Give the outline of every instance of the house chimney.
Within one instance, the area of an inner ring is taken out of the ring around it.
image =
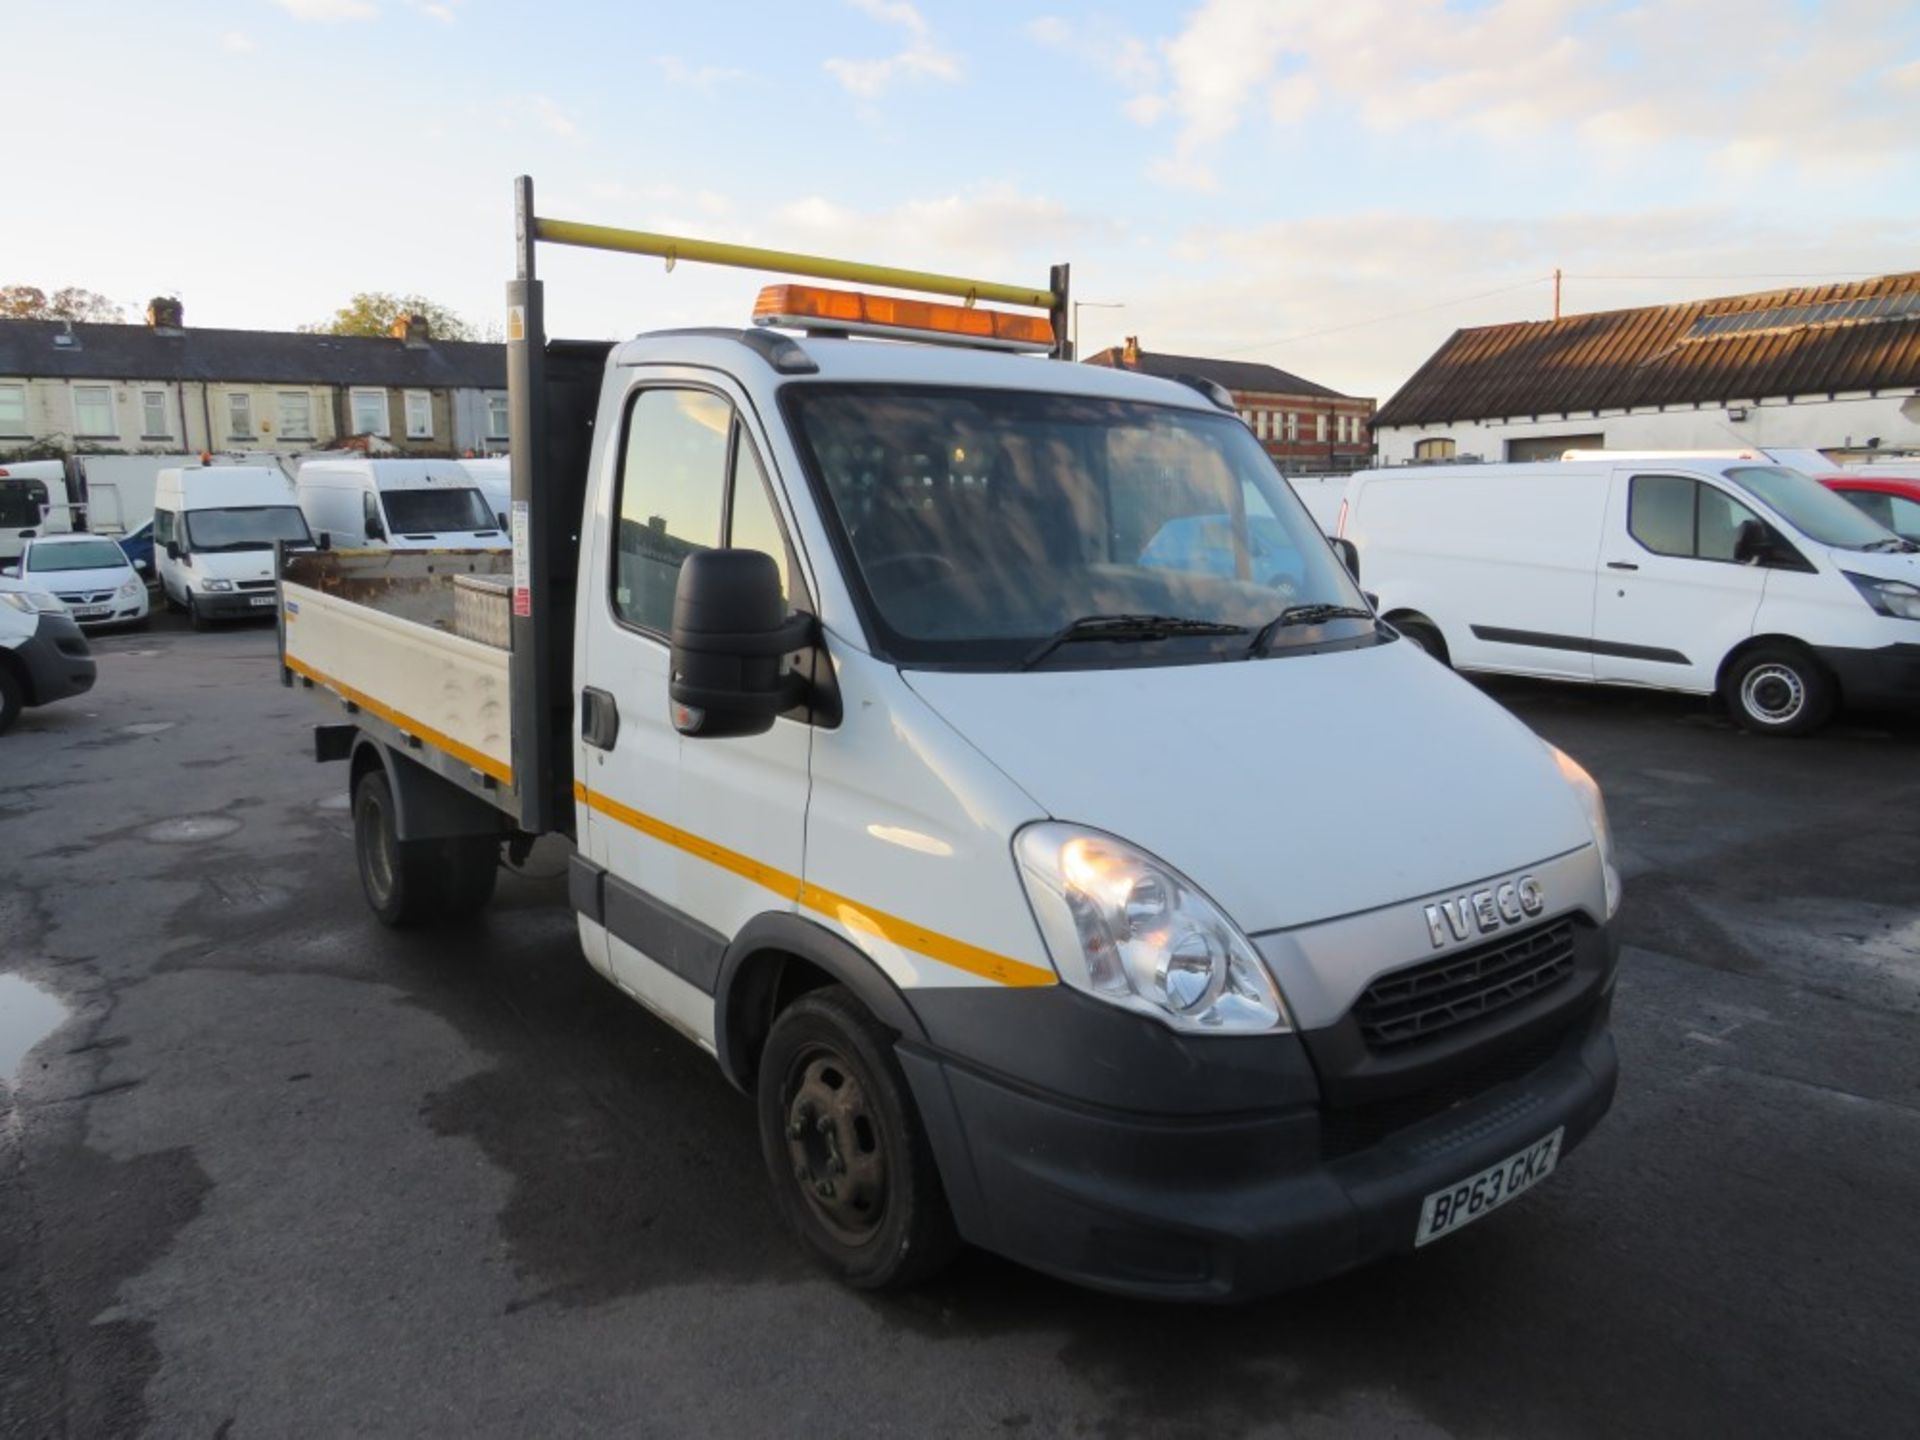
[[[408,348],[427,348],[431,339],[429,322],[426,316],[407,313],[396,317],[390,332],[392,338],[401,339]]]
[[[182,301],[178,298],[159,296],[150,300],[146,310],[146,321],[150,328],[159,333],[181,333],[184,328]]]
[[[1141,352],[1138,336],[1126,336],[1121,361],[1124,366],[1130,368],[1138,368],[1141,358]]]

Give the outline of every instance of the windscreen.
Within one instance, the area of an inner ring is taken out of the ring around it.
[[[292,506],[260,506],[214,509],[198,509],[187,512],[185,522],[191,549],[202,552],[268,549],[277,541],[303,545],[311,543],[311,536],[300,510]]]
[[[1069,623],[1093,617],[1150,615],[1245,628],[1237,636],[1186,634],[1120,656],[1110,646],[1074,647],[1082,663],[1151,664],[1243,657],[1248,637],[1294,606],[1327,605],[1364,609],[1364,597],[1244,424],[1225,414],[1134,402],[1018,391],[794,385],[786,389],[794,425],[862,584],[883,649],[896,661],[1013,668]],[[1356,633],[1372,633],[1371,617],[1358,620]]]
[[[37,480],[9,477],[0,479],[0,528],[14,529],[35,527],[42,522],[42,507],[48,503],[48,492],[45,484]]]
[[[1785,521],[1814,541],[1839,548],[1854,549],[1881,548],[1893,537],[1890,532],[1813,478],[1801,472],[1780,467],[1745,467],[1728,470],[1728,478],[1766,503]]]
[[[108,540],[34,544],[29,551],[27,568],[30,573],[64,572],[125,567],[128,562],[118,543]]]
[[[385,490],[381,492],[390,532],[395,534],[481,531],[498,529],[497,518],[478,489],[470,487]]]

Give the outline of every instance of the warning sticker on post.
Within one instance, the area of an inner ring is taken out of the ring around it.
[[[513,560],[513,614],[518,617],[531,616],[530,559],[530,518],[528,501],[513,501],[511,512],[511,537]]]

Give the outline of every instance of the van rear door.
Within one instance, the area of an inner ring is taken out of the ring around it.
[[[1766,584],[1766,570],[1733,559],[1734,541],[1741,522],[1760,517],[1731,491],[1702,476],[1622,467],[1615,471],[1594,608],[1595,679],[1709,693],[1715,688],[1719,664],[1731,648],[1750,635]]]

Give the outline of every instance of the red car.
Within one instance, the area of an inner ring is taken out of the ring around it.
[[[1818,478],[1871,518],[1905,539],[1920,544],[1920,465],[1907,474],[1879,474],[1871,470],[1822,475]]]

